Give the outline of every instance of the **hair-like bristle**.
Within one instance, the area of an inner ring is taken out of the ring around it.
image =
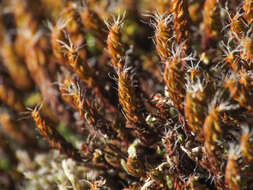
[[[80,79],[86,82],[87,82],[92,79],[92,72],[86,61],[81,58],[79,50],[83,48],[83,45],[78,46],[74,45],[74,44],[71,39],[69,34],[65,34],[67,35],[67,40],[69,41],[65,42],[60,40],[57,40],[57,41],[61,46],[62,51],[64,51],[66,56],[68,60],[68,63],[76,74],[80,77]]]
[[[171,26],[170,27],[172,20],[172,16],[173,15],[164,13],[165,14],[161,14],[157,12],[153,17],[154,17],[155,23],[153,24],[155,28],[155,34],[156,50],[162,61],[163,62],[165,62],[171,55],[170,49],[172,48],[172,44],[173,32]]]
[[[130,74],[131,68],[124,68],[123,70],[118,72],[118,87],[119,101],[122,107],[127,119],[134,123],[142,122],[144,120],[143,119],[138,111],[138,109],[136,99],[135,89],[133,85],[133,81],[131,81],[131,72]]]
[[[125,43],[123,42],[122,41],[121,36],[122,38],[121,30],[123,26],[124,22],[124,15],[122,18],[119,14],[117,17],[113,17],[113,21],[111,23],[106,21],[107,22],[105,22],[109,30],[108,36],[107,39],[107,45],[110,56],[112,60],[112,64],[116,71],[119,69],[121,69],[122,70],[124,65],[121,60],[123,60],[125,55],[126,49],[127,47]]]
[[[51,44],[54,56],[63,64],[67,61],[67,59],[63,51],[62,52],[61,44],[59,44],[59,41],[66,41],[66,33],[65,29],[64,29],[70,20],[67,20],[67,21],[60,18],[57,22],[55,26],[51,26]]]
[[[165,65],[165,69],[163,77],[165,83],[168,88],[169,96],[170,98],[173,102],[175,107],[181,110],[183,110],[183,105],[185,94],[185,71],[186,61],[189,61],[194,59],[191,55],[187,56],[183,56],[185,48],[184,47],[184,42],[175,48],[173,46],[171,50],[172,56],[166,61]]]

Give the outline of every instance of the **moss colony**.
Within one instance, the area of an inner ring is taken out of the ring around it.
[[[86,190],[108,190],[209,190],[228,190],[253,189],[253,21],[253,0],[88,0],[84,1],[50,0],[0,0],[0,190]]]

